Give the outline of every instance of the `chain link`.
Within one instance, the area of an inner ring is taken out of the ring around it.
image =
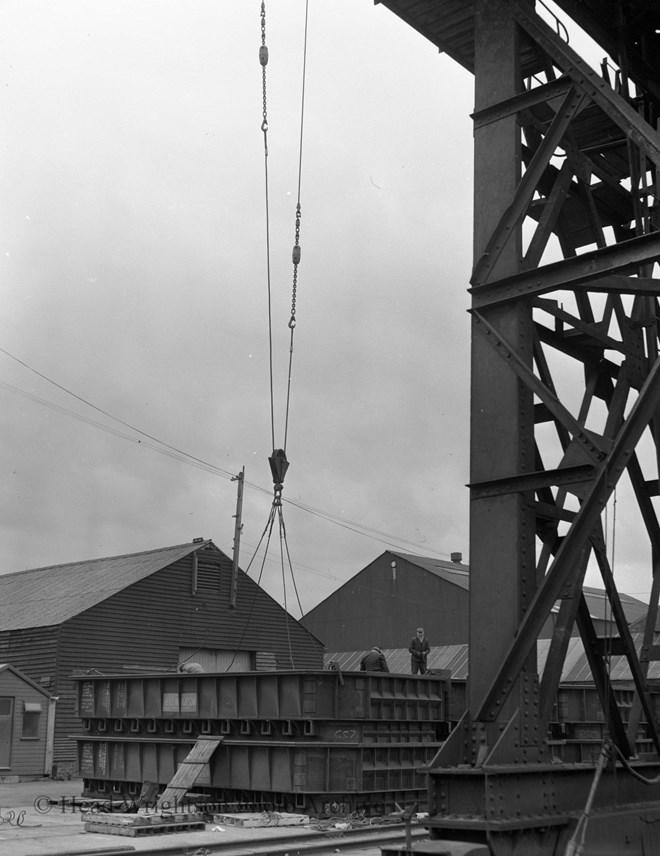
[[[266,45],[266,23],[265,0],[262,1],[261,8],[261,46],[259,52],[259,60],[262,67],[262,120],[261,129],[264,135],[264,143],[265,155],[268,156],[267,133],[268,129],[267,110],[267,87],[266,68],[268,61],[268,49]]]
[[[293,267],[292,297],[291,314],[288,326],[292,331],[296,324],[296,309],[297,281],[298,267],[301,257],[301,250],[299,242],[300,235],[301,207],[299,202],[296,207],[295,236],[294,245],[292,253]]]
[[[302,138],[304,115],[305,76],[307,49],[307,23],[309,2],[306,0],[305,23],[305,35],[301,116],[300,145],[298,171],[298,199],[296,209],[294,246],[292,253],[293,271],[291,313],[288,325],[290,331],[289,366],[286,405],[284,448],[285,453],[288,431],[288,424],[292,369],[293,345],[293,336],[296,325],[296,311],[298,266],[301,259],[300,236],[301,215],[300,192],[302,165]],[[268,128],[267,105],[267,81],[266,68],[268,61],[268,49],[266,45],[266,19],[265,0],[262,0],[260,17],[261,31],[261,45],[259,51],[259,60],[262,67],[262,120],[261,129],[264,135],[265,170],[266,178],[267,238],[267,252],[270,265],[268,221],[268,147],[267,134]],[[270,267],[268,271],[269,301],[270,373],[271,395],[271,427],[274,444],[273,368],[272,363],[272,338],[270,304]]]

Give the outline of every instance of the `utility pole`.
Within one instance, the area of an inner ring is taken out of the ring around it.
[[[238,573],[238,566],[240,546],[240,538],[242,530],[242,508],[243,496],[244,474],[244,466],[238,476],[232,477],[232,481],[238,481],[236,512],[234,516],[235,520],[235,525],[233,549],[233,555],[231,583],[229,608],[236,608]]]

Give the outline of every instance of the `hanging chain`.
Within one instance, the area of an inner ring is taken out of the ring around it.
[[[291,310],[288,326],[290,330],[289,365],[285,412],[285,422],[283,450],[274,449],[274,408],[271,298],[269,232],[268,219],[268,147],[267,134],[268,130],[267,101],[266,66],[268,62],[268,49],[266,45],[266,21],[265,0],[262,0],[260,17],[261,25],[261,46],[259,52],[259,60],[262,67],[262,122],[261,127],[264,137],[266,188],[267,245],[268,255],[268,300],[270,351],[271,422],[273,445],[273,456],[269,459],[273,473],[276,498],[281,495],[283,476],[280,465],[288,466],[286,459],[286,445],[287,441],[290,404],[294,331],[296,324],[296,309],[298,278],[298,268],[301,258],[300,236],[301,214],[302,143],[303,139],[306,61],[307,55],[307,37],[309,2],[306,3],[302,93],[301,106],[300,135],[298,170],[298,188],[295,221],[295,231],[292,255],[293,268]]]
[[[300,238],[302,165],[305,95],[308,24],[309,0],[306,0],[305,15],[302,84],[298,174],[298,185],[294,245],[292,253],[293,268],[291,312],[289,326],[291,332],[290,339],[288,380],[287,391],[284,442],[284,452],[287,444],[291,384],[294,335],[294,331],[296,324],[296,309],[298,274],[298,268],[301,258]]]
[[[293,336],[296,323],[296,308],[298,267],[301,258],[300,239],[301,206],[300,197],[302,166],[302,143],[304,119],[304,102],[308,12],[309,0],[306,0],[303,76],[298,173],[298,190],[295,223],[295,236],[292,254],[293,270],[291,313],[288,325],[290,332],[289,362],[284,439],[284,449],[275,449],[274,410],[273,353],[270,256],[270,237],[268,171],[268,150],[267,81],[266,68],[268,61],[268,49],[266,45],[266,21],[265,0],[261,1],[261,44],[258,57],[262,68],[262,119],[261,128],[264,138],[265,196],[266,206],[266,241],[268,296],[268,322],[270,353],[270,383],[271,425],[273,452],[269,460],[274,486],[274,496],[267,527],[269,544],[275,515],[280,521],[280,553],[287,635],[291,668],[295,668],[295,664],[289,628],[287,604],[283,546],[285,547],[296,596],[302,617],[303,613],[290,559],[282,511],[282,495],[284,477],[289,465],[285,453],[288,430],[293,350]]]
[[[261,9],[261,46],[259,52],[259,60],[262,67],[262,112],[263,118],[261,128],[264,135],[264,148],[266,157],[268,156],[267,135],[268,128],[267,111],[267,87],[266,68],[268,61],[268,49],[266,45],[266,23],[265,0],[262,0]]]
[[[299,242],[300,235],[301,207],[299,200],[296,207],[295,234],[294,245],[292,253],[293,269],[292,294],[291,315],[288,326],[292,331],[296,324],[296,303],[297,281],[298,268],[301,258],[301,250]]]
[[[269,203],[268,154],[268,148],[267,133],[268,129],[267,110],[267,85],[266,68],[268,61],[268,49],[266,45],[266,25],[265,0],[261,2],[261,45],[259,51],[259,59],[262,69],[262,122],[261,127],[264,137],[264,161],[265,195],[266,254],[267,282],[268,331],[269,343],[269,375],[270,397],[271,437],[273,449],[275,444],[274,409],[273,345],[272,326],[271,274],[270,265],[270,226]]]

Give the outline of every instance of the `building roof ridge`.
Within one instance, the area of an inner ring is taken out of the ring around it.
[[[188,547],[197,549],[206,547],[214,542],[210,539],[205,539],[201,541],[184,542],[180,544],[140,551],[126,553],[108,556],[99,557],[92,559],[86,559],[28,568],[18,571],[12,571],[5,573],[0,573],[0,580],[19,575],[29,574],[40,571],[61,569],[62,568],[71,568],[78,566],[96,564],[103,562],[150,555],[178,550]]]

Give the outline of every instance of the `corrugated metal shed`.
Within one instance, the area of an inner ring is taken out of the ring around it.
[[[332,650],[354,650],[374,644],[391,649],[408,644],[417,626],[423,626],[432,642],[447,644],[460,644],[468,640],[468,595],[469,573],[466,565],[432,558],[387,550],[372,561],[305,615],[305,625]]]
[[[596,588],[583,587],[583,592],[592,618],[608,621],[612,621],[612,610],[605,592]],[[648,610],[648,604],[620,591],[619,596],[627,622],[631,625],[640,619],[644,619]]]
[[[449,669],[453,677],[460,679],[465,678],[467,674],[468,644],[432,647],[427,664],[429,669]],[[406,648],[390,649],[382,648],[382,652],[386,658],[390,672],[400,674],[410,674],[410,654]],[[334,652],[326,654],[324,658],[326,666],[331,660],[337,662],[343,671],[360,671],[360,661],[368,650],[349,652]]]
[[[15,630],[36,627],[46,627],[60,624],[103,601],[120,591],[195,551],[206,548],[212,542],[208,540],[137,553],[59,565],[0,575],[0,631]]]
[[[468,642],[470,568],[466,562],[447,561],[426,556],[388,550],[376,558],[305,615],[305,625],[332,650],[358,650],[373,645],[393,650],[407,644],[417,626],[424,627],[431,644],[458,645]],[[606,635],[612,623],[611,607],[604,591],[586,586],[583,591],[597,634]],[[644,618],[648,609],[648,604],[627,594],[619,594],[622,607],[629,625]],[[552,637],[558,604],[546,621],[540,636],[546,639]]]
[[[469,566],[464,564],[462,568],[456,563],[412,554],[392,553],[403,559],[422,568],[447,581],[469,591]],[[611,620],[612,611],[604,590],[588,587],[583,587],[583,592],[592,618],[603,620]],[[647,604],[629,595],[620,593],[619,595],[623,609],[629,624],[645,618],[648,608]],[[555,607],[553,611],[557,611],[559,607]]]
[[[450,669],[452,678],[459,680],[466,680],[468,673],[468,661],[469,645],[432,646],[427,665],[429,669]],[[592,683],[591,673],[581,639],[575,637],[570,639],[561,679],[562,683]],[[332,660],[338,663],[343,671],[359,670],[361,658],[368,652],[364,651],[332,652],[325,655],[325,665]],[[382,649],[391,672],[405,674],[410,673],[410,655],[407,649]],[[612,657],[610,674],[613,681],[633,681],[625,656]],[[539,673],[542,675],[551,640],[538,640],[538,655]],[[651,662],[648,676],[649,680],[660,679],[660,662]],[[637,651],[642,646],[643,634],[633,634],[633,640]]]
[[[461,568],[459,563],[449,562],[443,560],[411,554],[407,554],[391,551],[393,555],[405,560],[422,568],[445,580],[462,588],[469,591],[469,569],[466,565]]]

